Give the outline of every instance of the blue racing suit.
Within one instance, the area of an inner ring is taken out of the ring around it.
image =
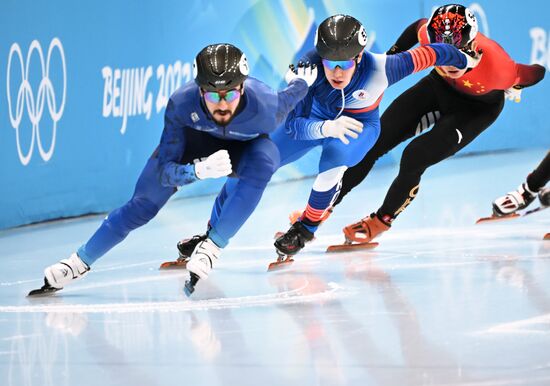
[[[249,77],[244,84],[244,91],[234,117],[225,127],[213,121],[205,105],[198,86],[192,81],[178,89],[170,98],[165,113],[164,128],[159,145],[147,162],[137,182],[133,196],[126,204],[110,213],[87,243],[81,246],[76,253],[89,266],[120,242],[133,230],[145,224],[153,218],[180,186],[197,181],[193,160],[208,156],[221,149],[228,150],[231,160],[233,172],[216,199],[209,223],[208,236],[220,247],[225,247],[256,207],[271,176],[277,170],[280,160],[278,150],[267,135],[284,122],[288,114],[307,93],[308,87],[303,79],[295,79],[281,92],[275,92],[259,80]]]
[[[322,152],[319,164],[319,174],[315,182],[306,208],[300,220],[311,232],[315,231],[326,211],[337,197],[340,181],[345,170],[349,167],[356,165],[374,145],[380,133],[379,104],[386,88],[408,75],[434,65],[447,65],[465,69],[467,62],[466,57],[453,46],[445,44],[431,44],[394,55],[376,54],[364,51],[361,59],[349,84],[342,90],[334,89],[326,78],[320,56],[314,51],[310,51],[302,60],[317,64],[319,71],[315,83],[311,86],[307,95],[288,117],[285,124],[272,134],[272,139],[279,149],[281,157],[281,166],[297,160],[316,146],[322,146]],[[334,120],[343,114],[363,123],[363,131],[347,145],[337,138],[325,138],[322,133],[323,123],[327,120]]]

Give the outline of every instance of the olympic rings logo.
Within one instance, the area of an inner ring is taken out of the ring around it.
[[[23,165],[27,165],[32,157],[35,141],[35,137],[40,155],[45,162],[51,159],[55,146],[57,122],[61,119],[65,105],[66,93],[66,66],[64,50],[59,39],[55,37],[50,43],[45,62],[41,45],[37,40],[33,40],[30,44],[25,63],[21,49],[17,43],[13,43],[9,52],[7,68],[7,97],[10,120],[12,126],[16,131],[16,139],[19,158]],[[50,72],[50,62],[54,48],[58,51],[61,61],[63,77],[63,85],[61,103],[57,109],[54,88],[49,76]],[[53,123],[51,144],[48,150],[44,149],[41,141],[39,124],[42,118],[46,102],[48,111]],[[25,106],[32,128],[31,145],[26,153],[21,149],[19,127],[22,120]],[[32,53],[36,52],[39,58],[41,67],[41,78],[36,96],[29,81],[29,71]],[[21,81],[16,96],[15,111],[12,110],[13,102],[10,94],[11,86],[11,73],[12,59],[20,63]]]

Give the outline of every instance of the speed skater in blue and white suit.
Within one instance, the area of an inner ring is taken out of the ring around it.
[[[164,127],[160,144],[149,159],[138,180],[133,196],[126,204],[110,213],[90,239],[68,258],[45,269],[45,288],[59,289],[86,274],[94,262],[123,240],[133,230],[145,224],[153,218],[180,186],[204,179],[230,177],[215,200],[206,233],[180,242],[177,247],[188,270],[203,279],[207,277],[221,251],[253,212],[273,174],[280,165],[279,150],[267,135],[285,121],[288,114],[307,93],[308,87],[316,79],[316,70],[303,67],[287,72],[288,87],[277,93],[258,80],[248,76],[249,70],[245,55],[237,48],[229,44],[208,45],[197,55],[194,65],[194,80],[179,88],[171,97],[165,111]]]
[[[454,66],[461,69],[475,67],[479,61],[481,54],[476,52],[465,53],[449,44],[430,44],[394,55],[374,54],[364,50],[367,42],[367,33],[359,21],[349,15],[334,15],[323,21],[318,27],[315,38],[315,50],[310,51],[302,61],[318,65],[318,76],[307,95],[288,117],[285,125],[272,134],[272,139],[277,145],[280,151],[282,166],[298,159],[316,146],[322,146],[318,174],[314,182],[306,208],[289,230],[275,241],[276,250],[280,257],[296,255],[312,238],[318,226],[329,215],[331,205],[337,197],[342,177],[346,169],[357,164],[374,145],[380,133],[380,123],[378,107],[386,88],[411,74],[435,65]]]

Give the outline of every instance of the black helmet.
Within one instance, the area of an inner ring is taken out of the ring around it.
[[[248,75],[249,71],[248,63],[245,54],[238,48],[230,44],[218,44],[208,45],[199,52],[195,59],[193,66],[193,74],[196,84],[206,91],[218,91],[232,88],[244,82]]]
[[[315,47],[318,54],[323,58],[329,60],[348,60],[354,58],[365,48],[367,41],[367,35],[365,29],[358,20],[351,16],[339,14],[325,19],[319,26],[316,32],[315,39]]]
[[[437,8],[429,20],[427,26],[430,43],[446,43],[451,44],[459,48],[463,48],[475,38],[478,32],[478,27],[476,19],[473,13],[467,8],[458,4],[449,4]]]

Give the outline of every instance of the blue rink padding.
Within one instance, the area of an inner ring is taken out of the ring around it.
[[[0,6],[0,24],[5,32],[0,37],[0,229],[51,219],[108,211],[119,206],[130,197],[141,169],[158,143],[162,129],[164,108],[170,95],[178,86],[192,79],[192,59],[203,46],[215,42],[229,42],[241,47],[248,57],[252,75],[278,89],[289,63],[312,47],[316,25],[329,15],[338,12],[352,14],[365,24],[369,37],[368,48],[374,52],[385,52],[404,28],[416,19],[430,15],[433,7],[441,3],[433,1],[395,1],[389,2],[344,0],[331,2],[300,0],[290,2],[246,0],[227,3],[215,0],[166,1],[161,3],[100,0],[78,8],[69,0],[3,2]],[[497,0],[466,3],[478,16],[481,31],[501,44],[513,58],[522,63],[540,63],[548,68],[550,61],[550,2],[527,0],[515,5],[512,13]],[[483,152],[507,149],[549,148],[550,131],[547,121],[549,87],[546,79],[536,86],[524,91],[521,104],[508,103],[498,121],[462,152]],[[317,174],[318,152],[313,152],[298,162],[282,169],[274,177],[275,182]],[[184,187],[178,197],[214,193],[221,187],[221,181],[207,181]],[[381,104],[381,111],[399,94],[425,74],[424,72],[389,88]],[[401,146],[379,162],[383,164],[394,163],[402,151]]]

